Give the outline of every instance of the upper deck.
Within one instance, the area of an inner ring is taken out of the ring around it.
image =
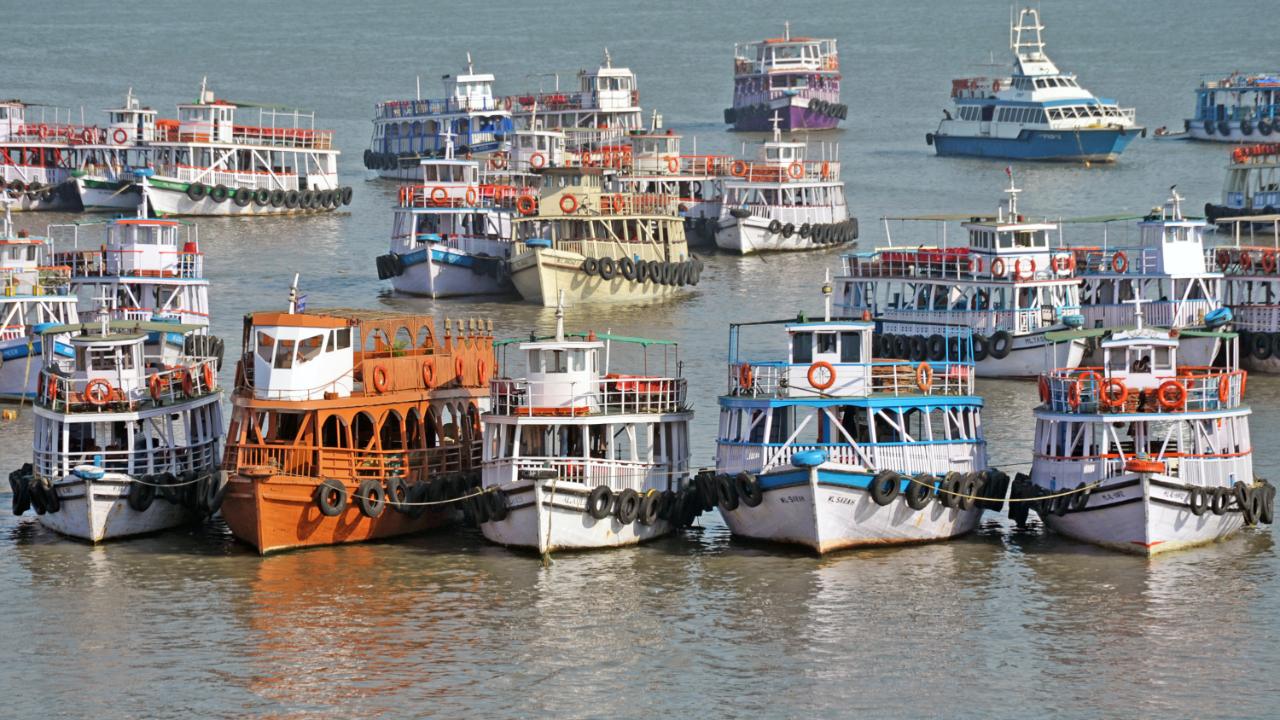
[[[1105,249],[1090,247],[1074,248],[1075,259],[1081,275],[1086,276],[1214,277],[1220,276],[1211,270],[1212,265],[1206,262],[1204,234],[1209,225],[1205,220],[1184,218],[1181,207],[1182,198],[1171,188],[1171,196],[1165,203],[1138,221],[1139,243],[1136,247],[1112,246]]]
[[[196,103],[178,104],[178,119],[160,119],[155,121],[156,142],[178,144],[203,144],[336,152],[333,147],[333,131],[315,129],[315,113],[294,109],[237,103],[216,98],[212,92],[202,88],[199,99]],[[236,124],[237,112],[257,110],[257,125]]]
[[[199,248],[198,227],[193,223],[147,218],[123,218],[114,220],[50,225],[49,234],[53,239],[54,263],[70,269],[71,275],[78,279],[101,279],[105,278],[203,281],[203,255]],[[91,230],[102,232],[90,235]]]
[[[776,73],[803,72],[817,72],[838,73],[840,68],[835,39],[823,38],[793,37],[790,32],[790,23],[787,22],[782,37],[747,43],[734,44],[734,71],[736,76],[761,75]]]

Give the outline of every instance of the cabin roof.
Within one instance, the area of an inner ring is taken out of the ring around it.
[[[131,331],[135,333],[143,334],[151,332],[169,332],[188,333],[199,329],[204,326],[189,324],[157,322],[153,321],[113,320],[108,323],[107,329],[113,333],[127,334]],[[53,325],[40,329],[42,335],[84,332],[95,334],[101,330],[102,325],[98,322],[77,323]]]

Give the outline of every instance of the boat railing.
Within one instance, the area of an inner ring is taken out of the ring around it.
[[[970,279],[1025,280],[1052,278],[1069,278],[1075,274],[1077,263],[1070,252],[1053,252],[1048,267],[1039,267],[1031,255],[1044,254],[1044,250],[1028,252],[1026,257],[999,257],[993,260],[971,252],[968,248],[922,248],[917,250],[901,249],[883,249],[845,254],[843,258],[844,273],[854,278],[871,277],[897,278],[902,277],[916,277]]]
[[[681,155],[678,159],[678,170],[680,174],[693,175],[720,176],[728,175],[730,166],[734,159],[731,155]]]
[[[280,474],[308,477],[329,477],[356,480],[371,479],[380,480],[393,477],[414,481],[429,479],[439,474],[459,472],[480,466],[481,443],[466,439],[444,438],[441,445],[431,448],[407,448],[376,450],[341,448],[303,444],[296,445],[228,442],[221,467],[230,472],[251,468],[268,468]]]
[[[655,414],[681,412],[687,409],[687,381],[683,378],[629,376],[607,376],[603,379],[579,382],[559,381],[532,381],[525,379],[493,379],[490,383],[490,411],[497,415],[526,416],[574,417],[608,414]]]
[[[290,168],[271,172],[257,171],[230,171],[180,165],[165,165],[155,168],[158,174],[171,176],[182,182],[198,182],[208,185],[223,185],[230,188],[234,188],[295,190],[299,189],[299,178],[294,169]]]
[[[436,99],[394,100],[375,104],[375,119],[392,119],[448,113],[487,111],[510,110],[512,104],[505,102],[511,98],[502,98],[465,96]]]
[[[404,207],[495,207],[510,208],[515,206],[521,196],[536,199],[538,193],[532,188],[510,185],[493,184],[471,185],[460,183],[433,185],[403,185],[399,192],[399,206]]]
[[[1077,269],[1082,274],[1110,273],[1131,274],[1149,274],[1158,272],[1161,254],[1158,248],[1117,248],[1104,251],[1099,248],[1075,248],[1073,252]]]
[[[220,438],[211,438],[180,447],[156,446],[127,449],[95,447],[65,451],[55,451],[37,448],[33,457],[33,470],[37,477],[57,478],[70,474],[75,467],[83,465],[99,466],[106,472],[126,474],[136,477],[169,473],[176,477],[186,472],[202,473],[220,466]]]
[[[1192,454],[1179,452],[1161,452],[1160,443],[1156,443],[1146,454],[1139,457],[1145,461],[1162,463],[1164,467],[1161,474],[1180,479],[1190,484],[1211,487],[1218,485],[1223,478],[1233,475],[1237,477],[1250,477],[1252,465],[1250,450],[1234,453]],[[1037,453],[1035,460],[1036,465],[1047,470],[1054,468],[1075,469],[1083,462],[1098,465],[1096,478],[1111,478],[1133,473],[1125,468],[1128,460],[1139,456],[1130,443],[1126,443],[1127,447],[1120,452],[1086,455],[1049,456]]]
[[[1280,331],[1280,304],[1233,304],[1231,307],[1234,317],[1233,325],[1238,329],[1254,332],[1265,332],[1272,333]]]
[[[0,342],[4,342],[21,339],[26,339],[29,334],[28,326],[21,324],[0,326]]]
[[[1030,333],[1060,325],[1063,316],[1080,313],[1079,305],[1063,305],[1050,308],[1037,308],[1013,310],[971,309],[941,309],[935,310],[882,308],[877,313],[887,324],[896,321],[937,325],[964,325],[978,332],[989,334],[999,330],[1004,330],[1019,334]],[[854,311],[865,309],[849,306]]]
[[[166,406],[202,397],[218,391],[216,359],[183,358],[179,364],[159,370],[116,370],[112,378],[99,376],[91,378],[68,376],[45,369],[40,372],[37,389],[36,404],[56,412],[81,413],[133,411],[149,408]]]
[[[60,250],[54,254],[55,260],[73,277],[100,277],[109,276],[132,277],[198,279],[203,278],[203,255],[200,251],[186,252],[176,249],[159,251],[155,254],[139,249],[104,248],[106,249]],[[149,254],[156,262],[147,262]]]
[[[665,480],[669,473],[662,467],[649,462],[618,460],[590,457],[529,457],[525,458],[506,458],[488,461],[485,466],[487,472],[496,473],[500,484],[504,485],[535,476],[549,481],[581,484],[589,488],[600,486],[610,487],[615,493],[628,488],[642,493],[650,480]],[[566,494],[561,500],[572,503],[576,497]],[[550,494],[552,486],[548,485],[546,491]]]
[[[974,374],[972,364],[956,362],[913,362],[888,360],[865,363],[822,363],[831,367],[830,392],[813,388],[807,380],[816,364],[756,361],[732,364],[727,369],[727,386],[729,394],[752,397],[794,397],[799,396],[824,397],[911,396],[928,395],[961,396],[974,394]]]
[[[1216,300],[1200,298],[1175,301],[1150,301],[1143,304],[1144,323],[1155,326],[1170,328],[1182,328],[1202,325],[1207,314],[1221,306]],[[1133,303],[1121,303],[1112,304],[1098,304],[1086,303],[1082,304],[1080,311],[1089,327],[1131,327],[1134,323],[1134,310]]]
[[[780,164],[736,159],[728,162],[729,175],[731,179],[744,182],[782,183],[793,182],[836,181],[840,179],[841,165],[839,161],[817,160],[795,160],[785,164]]]
[[[324,150],[330,150],[333,146],[333,131],[302,128],[234,125],[232,131],[232,139],[234,143],[290,148]]]
[[[864,468],[871,472],[887,469],[910,475],[928,473],[940,476],[951,471],[965,473],[979,470],[985,465],[981,442],[970,439],[957,440],[878,443],[742,443],[721,441],[717,447],[716,467],[731,474],[741,471],[759,472],[790,465],[792,458],[798,453],[816,450],[826,453],[830,463]]]
[[[81,144],[100,144],[106,141],[106,131],[95,126],[66,123],[29,123],[17,126],[10,137],[10,141],[23,142],[33,142]]]
[[[1044,375],[1040,384],[1041,400],[1054,412],[1089,414],[1108,413],[1149,413],[1170,414],[1231,409],[1242,405],[1247,375],[1245,371],[1216,369],[1207,367],[1182,367],[1177,375],[1156,376],[1157,387],[1144,390],[1131,389],[1119,378],[1108,378],[1101,367],[1083,367],[1071,369],[1058,369]]]
[[[585,93],[575,92],[549,92],[514,96],[508,96],[500,99],[503,107],[510,109],[517,109],[523,111],[532,111],[535,107],[539,111],[554,111],[572,109],[581,109],[588,106]]]
[[[11,297],[27,295],[66,295],[70,293],[70,283],[73,272],[71,267],[60,264],[52,266],[43,266],[26,269],[0,269],[0,295]]]
[[[1274,276],[1280,273],[1280,265],[1277,247],[1255,246],[1243,246],[1239,247],[1213,247],[1205,249],[1205,259],[1206,267],[1215,267],[1221,272],[1231,275],[1260,276]]]

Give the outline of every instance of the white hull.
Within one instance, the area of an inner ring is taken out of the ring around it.
[[[1252,133],[1247,135],[1242,132],[1238,121],[1229,121],[1229,134],[1223,135],[1216,124],[1212,135],[1205,132],[1202,121],[1191,120],[1191,125],[1187,131],[1187,135],[1194,140],[1234,144],[1280,142],[1280,133],[1273,130],[1271,134],[1264,136],[1255,126]]]
[[[657,519],[649,526],[636,521],[625,525],[611,515],[597,520],[586,511],[588,490],[580,484],[559,483],[553,490],[548,483],[525,482],[507,489],[509,513],[504,520],[484,522],[480,528],[487,539],[504,546],[526,548],[542,553],[560,550],[585,550],[633,545],[669,534],[673,529],[668,521]]]
[[[464,266],[438,261],[430,255],[428,261],[406,267],[402,275],[391,278],[392,288],[398,292],[434,298],[479,295],[501,295],[512,294],[514,289],[504,271],[497,276],[488,272],[476,271]],[[466,257],[459,254],[454,254],[459,258]],[[443,252],[452,254],[447,248]]]
[[[1263,374],[1280,374],[1280,357],[1274,355],[1266,360],[1250,357],[1242,357],[1241,362],[1241,366],[1248,371]]]
[[[83,209],[87,212],[124,212],[138,209],[141,197],[140,191],[135,187],[130,187],[122,191],[117,188],[103,187],[96,186],[97,182],[106,183],[110,181],[102,178],[95,178],[95,186],[89,186],[84,176],[75,179],[77,189]]]
[[[1012,348],[1006,357],[998,359],[990,356],[974,364],[976,377],[999,378],[1017,378],[1036,377],[1057,368],[1079,368],[1084,358],[1086,348],[1084,340],[1075,340],[1054,345],[1050,356],[1043,332],[1032,335],[1014,335],[1012,342]]]
[[[43,359],[38,355],[33,355],[29,359],[25,357],[8,360],[0,361],[0,399],[9,400],[15,400],[21,398],[31,399],[35,397],[39,375],[43,366]],[[21,340],[17,344],[25,345],[27,340]]]
[[[1180,487],[1179,479],[1156,475],[1146,476],[1126,475],[1112,478],[1092,493],[1090,501],[1082,510],[1069,510],[1061,516],[1048,512],[1045,522],[1051,529],[1068,537],[1116,550],[1148,556],[1225,539],[1239,531],[1244,525],[1242,514],[1232,500],[1230,509],[1220,516],[1208,511],[1197,518],[1190,510],[1188,492]]]
[[[556,250],[539,248],[511,260],[511,279],[516,289],[524,300],[541,304],[545,307],[555,307],[563,290],[565,303],[570,306],[586,303],[651,301],[665,299],[682,293],[687,289],[682,286],[657,284],[651,281],[639,282],[628,280],[619,275],[610,280],[605,280],[598,275],[587,275],[581,268],[583,256]]]
[[[260,206],[252,202],[242,207],[229,198],[219,203],[207,196],[192,201],[185,192],[153,185],[149,188],[148,199],[154,213],[158,216],[254,216],[331,213],[336,208],[309,209],[278,207],[267,205]]]
[[[715,232],[715,243],[720,249],[744,255],[758,252],[819,250],[839,246],[835,244],[821,244],[814,242],[814,237],[802,238],[797,230],[789,237],[785,237],[783,233],[771,233],[768,229],[772,219],[753,215],[745,218],[737,218],[730,216],[721,220]],[[836,218],[836,223],[846,218]]]
[[[901,494],[885,506],[877,505],[866,490],[818,482],[818,470],[811,470],[808,484],[765,490],[760,504],[753,508],[741,503],[735,510],[721,513],[734,535],[761,540],[802,545],[820,554],[836,550],[861,546],[915,543],[951,538],[970,532],[975,528],[982,511],[978,508],[967,510],[945,507],[935,499],[920,511],[910,508]]]
[[[47,512],[39,517],[41,524],[58,533],[96,543],[107,540],[150,533],[175,527],[188,522],[193,516],[184,506],[171,503],[157,495],[145,512],[138,512],[129,507],[127,498],[131,485],[128,475],[110,473],[98,480],[86,480],[74,475],[59,479],[53,484],[61,502],[58,512]]]

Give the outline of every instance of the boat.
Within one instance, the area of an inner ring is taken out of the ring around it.
[[[1222,274],[1223,303],[1232,314],[1232,327],[1239,333],[1239,350],[1241,367],[1253,373],[1280,374],[1280,273],[1278,259],[1280,255],[1280,213],[1262,216],[1242,216],[1231,220],[1231,242],[1206,249],[1206,262],[1211,262]],[[1260,242],[1253,232],[1254,228],[1264,224],[1270,224],[1271,243]],[[1244,235],[1246,228],[1251,231],[1246,244]]]
[[[1046,219],[1030,219],[1020,212],[1017,202],[1020,191],[1009,176],[1008,198],[1000,203],[995,215],[928,216],[884,219],[887,234],[890,219],[936,223],[942,227],[942,244],[895,245],[890,234],[888,246],[845,254],[841,273],[836,277],[836,302],[841,311],[855,317],[865,313],[880,323],[875,355],[917,361],[938,361],[947,355],[946,328],[971,328],[976,374],[982,377],[1035,377],[1054,366],[1073,367],[1080,365],[1086,349],[1086,341],[1050,343],[1048,333],[1083,325],[1074,255],[1069,249],[1053,245],[1062,243],[1061,226]],[[946,225],[959,219],[968,241],[951,248],[946,241]]]
[[[101,139],[101,131],[95,127],[72,122],[70,109],[27,103],[17,99],[0,101],[0,182],[14,196],[13,211],[56,210],[80,210],[71,174],[80,164],[79,147],[96,143]]]
[[[513,244],[513,223],[519,198],[535,199],[536,193],[533,188],[483,183],[480,161],[456,158],[449,142],[443,158],[421,160],[421,184],[402,186],[394,213],[390,252],[376,259],[379,278],[390,281],[397,292],[436,298],[461,296],[515,294],[506,268]]]
[[[768,132],[772,117],[780,116],[783,131],[822,130],[835,128],[847,115],[847,106],[840,103],[840,68],[835,39],[792,37],[788,21],[782,37],[734,45],[734,106],[725,110],[724,120],[738,131]]]
[[[1135,321],[1134,297],[1147,300],[1146,318],[1153,324],[1182,331],[1181,356],[1189,365],[1212,366],[1218,353],[1221,338],[1218,331],[1233,318],[1222,302],[1222,273],[1214,271],[1205,256],[1204,232],[1209,225],[1204,220],[1185,218],[1181,207],[1182,199],[1175,187],[1170,187],[1170,196],[1162,206],[1154,208],[1137,222],[1138,244],[1130,247],[1110,242],[1104,222],[1103,246],[1073,245],[1074,262],[1080,281],[1080,310],[1085,328],[1094,330],[1132,327]],[[1097,364],[1097,345],[1086,355],[1085,362]]]
[[[1229,224],[1231,218],[1250,215],[1269,215],[1280,214],[1280,143],[1266,143],[1237,147],[1232,150],[1224,181],[1221,204],[1206,203],[1204,211],[1209,222],[1221,225]]]
[[[1206,141],[1232,143],[1247,143],[1266,142],[1274,136],[1280,139],[1280,72],[1242,72],[1236,71],[1224,77],[1220,74],[1202,76],[1197,88],[1194,115],[1184,121],[1184,128],[1191,139]]]
[[[333,148],[333,131],[314,129],[315,113],[290,108],[233,102],[217,98],[203,83],[197,102],[178,104],[178,120],[156,119],[153,140],[147,144],[154,173],[150,178],[150,205],[156,216],[250,216],[332,211],[351,202],[353,189],[338,185],[337,162],[339,151]],[[237,113],[257,112],[257,125],[237,124]],[[133,178],[120,178],[115,191],[127,192]]]
[[[968,156],[1020,160],[1087,162],[1114,162],[1133,139],[1146,130],[1137,125],[1133,108],[1122,108],[1113,100],[1100,98],[1081,87],[1075,75],[1061,72],[1045,53],[1038,9],[1022,8],[1016,23],[1011,24],[1011,47],[1014,57],[1012,76],[999,78],[974,77],[953,80],[951,95],[955,114],[945,110],[936,132],[926,135],[926,142],[934,147],[938,156]]]
[[[974,530],[984,507],[1000,510],[1009,480],[1005,474],[988,468],[981,414],[984,400],[973,393],[974,373],[967,329],[947,329],[948,355],[939,361],[910,362],[874,356],[874,321],[831,318],[831,285],[825,283],[826,311],[822,319],[764,320],[730,325],[728,391],[719,398],[720,418],[714,477],[694,480],[707,501],[717,503],[730,530],[737,537],[799,545],[819,554],[846,548],[920,542],[952,538]],[[781,359],[753,359],[744,354],[777,344],[781,328],[788,350]],[[761,328],[768,330],[771,341],[743,335]]]
[[[591,333],[565,334],[563,306],[559,305],[555,335],[503,344],[499,374],[491,382],[490,411],[484,415],[485,453],[481,478],[486,501],[474,503],[484,536],[494,543],[546,553],[556,550],[582,550],[631,545],[664,536],[682,524],[691,475],[689,426],[693,415],[674,342]],[[643,355],[628,363],[628,349],[639,349]],[[507,349],[518,357],[507,365]],[[648,357],[655,348],[661,358]],[[522,376],[512,368],[523,366]]]
[[[94,127],[94,143],[75,148],[80,157],[76,167],[70,174],[84,212],[125,212],[138,207],[141,202],[141,184],[137,179],[136,170],[150,168],[154,165],[151,144],[157,140],[157,111],[140,103],[130,87],[121,106],[107,109],[107,125],[99,131]]]
[[[446,322],[438,335],[432,317],[371,310],[329,310],[300,313],[295,290],[287,312],[255,312],[246,317],[223,470],[229,478],[221,513],[235,537],[263,554],[286,549],[388,538],[444,526],[454,519],[457,498],[468,498],[480,479],[480,418],[488,403],[487,385],[495,364],[491,331],[476,320]]]
[[[148,202],[151,196],[148,168],[134,170],[142,195],[134,217],[49,225],[53,264],[69,271],[69,288],[78,301],[80,317],[90,323],[103,316],[111,320],[180,324],[194,329],[184,333],[166,333],[157,337],[161,362],[176,364],[181,356],[195,354],[213,356],[220,371],[223,353],[223,340],[209,334],[209,284],[203,273],[203,256],[199,242],[198,227],[194,223],[150,217]],[[111,303],[101,303],[103,296],[111,298]]]
[[[34,406],[34,461],[10,474],[15,514],[22,515],[30,505],[36,512],[42,525],[58,533],[95,543],[169,529],[215,513],[225,490],[218,469],[223,428],[215,358],[186,353],[171,363],[151,339],[176,333],[184,336],[198,328],[181,324],[112,320],[104,311],[97,322],[47,326],[42,331],[43,359]]]
[[[45,327],[74,324],[79,321],[77,299],[71,288],[69,268],[51,265],[51,245],[47,238],[32,237],[25,231],[15,231],[10,208],[19,202],[9,190],[0,190],[0,199],[4,212],[0,229],[0,400],[28,400],[36,398],[44,340],[41,332]],[[71,353],[70,345],[58,342],[55,351],[64,355]]]
[[[370,149],[364,151],[364,165],[384,178],[413,181],[418,178],[420,160],[443,156],[447,143],[455,146],[462,155],[486,155],[507,150],[513,126],[510,100],[495,96],[493,92],[494,74],[476,72],[469,52],[466,69],[456,76],[444,75],[445,98],[423,99],[420,92],[413,98],[380,102],[375,107],[374,126]]]
[[[1191,139],[1189,132],[1178,132],[1170,131],[1166,126],[1162,126],[1153,131],[1152,136],[1154,140],[1161,141],[1178,141]]]
[[[578,85],[576,90],[561,90],[559,74],[549,74],[553,80],[553,89],[507,96],[502,99],[503,107],[510,110],[516,127],[526,129],[588,129],[607,128],[625,131],[638,130],[644,127],[643,111],[640,105],[637,78],[633,71],[625,67],[614,67],[610,53],[606,47],[602,64],[596,68],[580,70],[577,74]]]
[[[779,119],[775,117],[772,139],[761,141],[755,161],[735,160],[729,164],[729,176],[724,183],[724,195],[715,229],[715,242],[720,249],[744,255],[768,251],[789,251],[822,249],[850,243],[858,238],[857,219],[849,216],[845,198],[837,145],[821,145],[821,159],[808,159],[808,143],[782,140]]]
[[[524,300],[554,308],[563,290],[570,306],[600,302],[631,302],[661,299],[681,294],[700,280],[703,262],[690,254],[685,237],[683,219],[678,212],[678,198],[665,195],[605,192],[603,168],[581,166],[545,170],[542,191],[538,199],[522,197],[516,201],[515,242],[509,263],[511,280]]]
[[[1148,556],[1228,538],[1247,525],[1271,522],[1275,487],[1255,478],[1248,420],[1251,411],[1245,401],[1246,373],[1239,369],[1235,336],[1229,333],[1222,363],[1213,367],[1184,363],[1178,332],[1144,325],[1141,299],[1134,303],[1136,323],[1132,329],[1109,332],[1101,342],[1101,364],[1091,367],[1054,369],[1040,377],[1041,405],[1035,409],[1035,447],[1030,476],[1019,474],[1013,483],[1010,513],[1024,526],[1032,509],[1051,530],[1072,538],[1119,551]]]

